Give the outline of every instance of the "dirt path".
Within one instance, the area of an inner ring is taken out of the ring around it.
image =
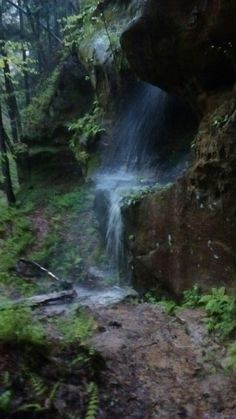
[[[147,304],[132,305],[128,304],[120,304],[111,308],[103,308],[96,310],[96,315],[99,326],[98,331],[91,341],[92,345],[102,353],[106,360],[107,369],[103,374],[101,390],[102,408],[99,414],[98,418],[123,419],[138,418],[142,419],[157,418],[177,419],[181,418],[202,419],[236,419],[236,379],[226,375],[221,364],[226,355],[226,350],[213,337],[209,337],[202,322],[203,314],[196,310],[184,310],[177,318],[167,315],[160,308]]]

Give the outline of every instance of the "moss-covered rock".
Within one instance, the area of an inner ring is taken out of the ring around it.
[[[24,117],[24,141],[30,145],[41,144],[48,146],[66,144],[70,135],[67,128],[67,123],[89,111],[91,105],[93,101],[94,93],[91,84],[87,79],[85,69],[76,57],[69,56],[64,59],[53,72],[50,77],[43,82],[38,94],[26,110]]]

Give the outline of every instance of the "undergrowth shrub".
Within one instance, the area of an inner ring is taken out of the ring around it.
[[[218,288],[212,288],[211,293],[203,295],[199,286],[195,284],[192,289],[188,290],[183,293],[183,299],[181,304],[177,305],[174,301],[157,297],[150,292],[145,294],[143,301],[160,306],[169,314],[174,314],[177,309],[185,307],[202,308],[206,311],[207,317],[206,322],[209,332],[217,332],[221,338],[225,338],[231,335],[236,329],[236,300],[235,296],[228,294],[224,287]]]
[[[82,311],[77,314],[72,314],[63,320],[60,320],[57,324],[58,329],[61,333],[63,337],[63,343],[68,344],[72,344],[78,342],[81,344],[84,344],[86,340],[92,333],[96,329],[96,324],[93,318],[84,312]]]
[[[201,305],[201,301],[202,295],[200,288],[198,285],[194,285],[192,289],[184,291],[183,296],[183,306],[188,307],[197,307]]]
[[[149,292],[145,294],[143,299],[141,300],[144,302],[145,302],[156,305],[162,308],[166,313],[171,315],[174,314],[177,307],[177,304],[173,300],[169,300],[165,298],[160,298],[156,296],[151,292]]]
[[[206,295],[202,295],[199,287],[195,285],[191,290],[184,292],[184,301],[183,306],[188,307],[201,307],[205,309],[207,314],[207,325],[210,332],[214,331],[219,333],[222,338],[229,336],[236,328],[236,300],[234,296],[227,293],[225,287],[217,288],[213,288],[211,292]]]
[[[45,118],[49,111],[49,109],[56,91],[58,83],[61,70],[61,66],[59,66],[53,71],[52,75],[43,82],[42,81],[41,87],[39,92],[33,99],[31,103],[24,111],[23,117],[24,125],[24,132],[27,138],[33,138],[37,135],[42,124],[43,119]]]
[[[0,264],[1,268],[0,275],[0,282],[6,283],[11,281],[11,277],[10,270],[15,268],[16,263],[19,258],[28,247],[32,244],[33,240],[33,234],[30,223],[26,215],[29,209],[23,210],[19,210],[15,208],[4,208],[0,210]]]
[[[64,36],[64,43],[67,48],[71,49],[79,47],[82,41],[90,39],[98,30],[103,28],[104,25],[100,16],[96,16],[95,13],[98,3],[96,0],[87,0],[83,2],[81,10],[78,14],[70,16],[63,20],[64,24],[64,30],[63,28]]]
[[[230,345],[228,349],[228,354],[229,356],[226,365],[226,371],[230,372],[231,370],[236,371],[236,343],[234,343]]]
[[[71,123],[67,125],[68,130],[72,133],[72,136],[69,143],[70,148],[74,154],[77,160],[81,165],[82,169],[85,168],[87,173],[89,157],[88,149],[95,140],[100,133],[104,132],[104,128],[102,126],[102,122],[104,114],[103,110],[97,101],[94,101],[93,106],[90,113],[85,114],[84,116]]]
[[[229,336],[236,328],[236,301],[234,297],[226,293],[224,286],[218,289],[213,287],[211,294],[205,295],[200,299],[200,304],[204,306],[208,316],[208,320],[207,322],[209,331],[214,331],[218,332],[223,338]]]
[[[43,328],[40,323],[33,319],[32,314],[30,308],[13,306],[10,302],[6,302],[1,305],[0,318],[0,342],[5,343],[26,343],[37,346],[42,346],[45,342],[45,332]]]
[[[5,390],[7,391],[3,391],[0,396],[0,412],[8,412],[10,408],[12,400],[12,391],[10,390]]]

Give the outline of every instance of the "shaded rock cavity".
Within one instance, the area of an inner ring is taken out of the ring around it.
[[[143,12],[140,18],[136,19],[124,32],[121,39],[121,45],[133,70],[141,79],[157,85],[165,90],[186,95],[193,103],[196,98],[196,94],[202,91],[234,84],[236,80],[235,62],[236,50],[236,29],[234,19],[236,11],[236,6],[234,2],[204,1],[180,1],[176,2],[163,0],[143,2]]]

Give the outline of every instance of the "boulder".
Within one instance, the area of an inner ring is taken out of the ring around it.
[[[199,196],[194,197],[190,191],[185,180],[180,180],[178,184],[149,196],[128,208],[125,215],[126,225],[126,239],[131,257],[133,272],[133,285],[139,290],[143,292],[153,289],[167,291],[176,297],[181,296],[182,292],[197,284],[206,292],[214,286],[226,286],[230,289],[236,290],[234,280],[236,273],[235,259],[236,239],[235,233],[236,223],[235,213],[229,201],[218,201],[206,202]],[[224,207],[228,204],[230,204],[228,210],[224,211]]]

